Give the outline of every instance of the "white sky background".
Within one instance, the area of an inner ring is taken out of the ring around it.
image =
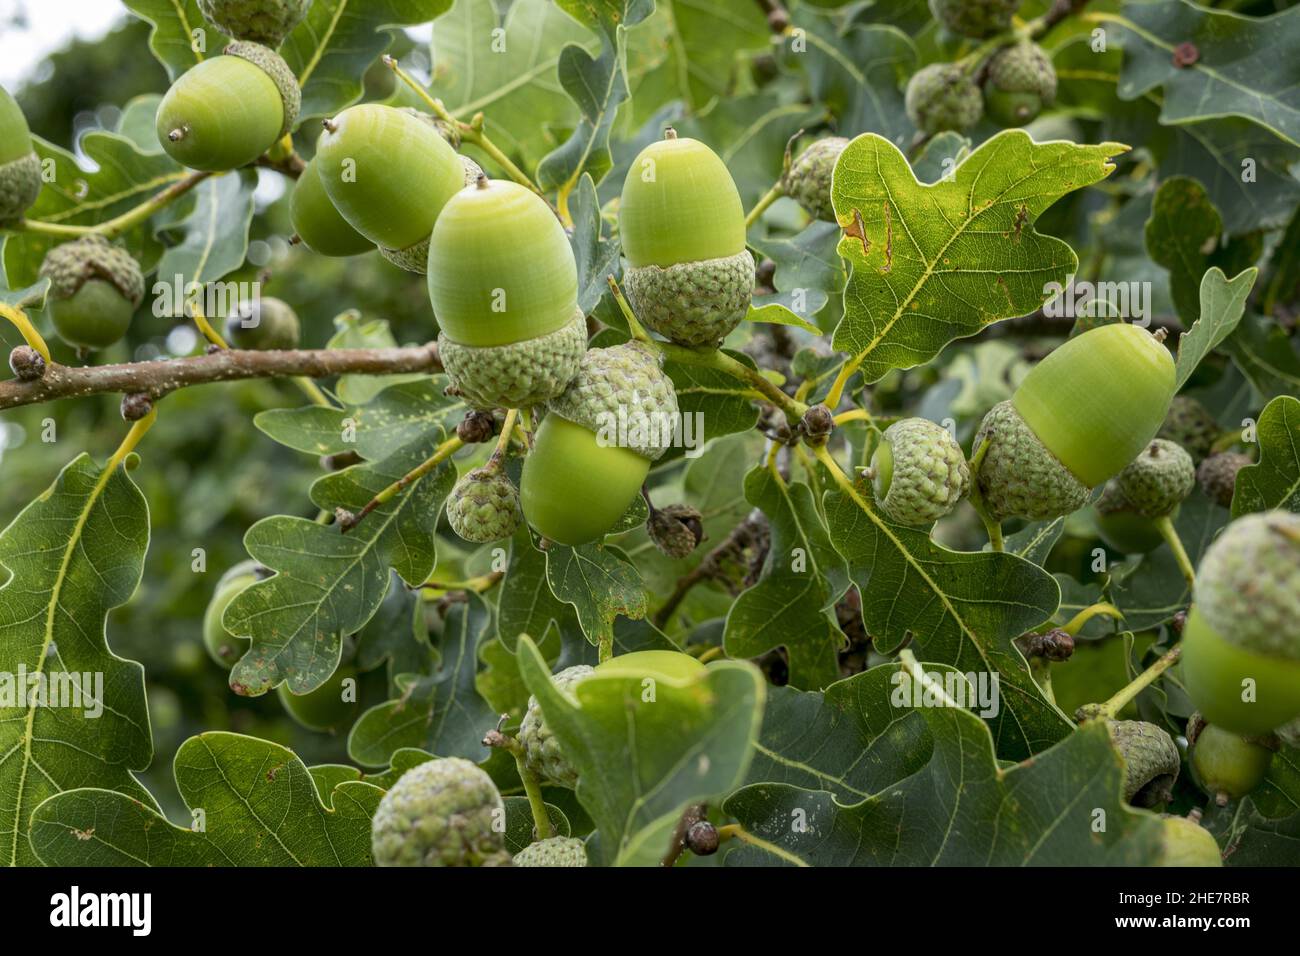
[[[62,47],[74,36],[91,41],[100,38],[116,23],[128,15],[124,7],[116,0],[0,0],[0,84],[12,91],[34,75],[50,53]],[[14,27],[14,20],[18,17],[25,21],[25,26]]]

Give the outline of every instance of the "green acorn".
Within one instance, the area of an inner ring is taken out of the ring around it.
[[[1158,866],[1165,867],[1221,867],[1223,863],[1220,850],[1212,835],[1202,826],[1194,820],[1178,816],[1163,816],[1162,820],[1163,828],[1163,850]]]
[[[199,170],[220,171],[249,165],[292,130],[298,116],[302,96],[292,70],[274,50],[253,42],[235,41],[226,47],[223,54],[200,62],[176,80],[161,100],[155,122],[159,142],[170,156],[183,165]]]
[[[1091,489],[1119,473],[1150,441],[1164,419],[1174,390],[1175,373],[1172,358],[1160,339],[1134,325],[1114,323],[1089,330],[1064,342],[1028,373],[1011,400],[995,406],[984,419],[975,440],[976,453],[986,438],[991,441],[976,477],[985,508],[996,521],[1009,516],[1043,519],[1071,513],[1086,504]]]
[[[670,127],[664,139],[648,146],[635,158],[625,180],[619,206],[620,237],[625,258],[624,287],[636,314],[645,325],[673,341],[688,345],[717,345],[745,318],[751,301],[756,265],[746,246],[744,212],[736,185],[724,163],[707,145],[690,138],[678,138]]]
[[[1156,437],[1171,440],[1184,448],[1197,464],[1203,461],[1210,453],[1214,443],[1223,431],[1216,420],[1200,402],[1186,395],[1178,395],[1173,399],[1167,416]]]
[[[467,759],[451,757],[426,761],[405,772],[381,800],[372,820],[372,853],[376,866],[431,867],[508,865],[509,858],[504,839],[504,802],[489,774]]]
[[[1022,126],[1036,118],[1044,107],[1051,105],[1055,98],[1057,86],[1057,76],[1050,60],[1041,48],[1028,40],[1002,48],[989,60],[984,88],[985,105],[990,118],[1006,127]]]
[[[585,845],[582,840],[568,837],[554,837],[533,843],[518,852],[513,859],[513,865],[517,867],[584,867],[588,865],[588,860]]]
[[[447,515],[453,531],[464,540],[474,543],[486,543],[503,539],[512,535],[517,527],[521,516],[518,492],[508,476],[485,467],[472,470],[458,480],[447,500]]]
[[[1167,803],[1172,797],[1172,787],[1177,778],[1181,762],[1181,755],[1171,736],[1158,726],[1144,721],[1128,720],[1123,721],[1109,720],[1107,726],[1115,747],[1121,755],[1124,765],[1123,797],[1125,801],[1134,806],[1148,808]]]
[[[1124,495],[1115,479],[1110,479],[1104,486],[1102,494],[1095,506],[1095,521],[1098,533],[1107,546],[1124,554],[1145,554],[1157,548],[1165,541],[1154,520],[1139,513]],[[1168,517],[1175,518],[1179,510],[1176,505]]]
[[[351,226],[338,211],[325,190],[317,161],[314,159],[307,163],[294,186],[290,198],[290,217],[297,239],[314,252],[331,257],[342,257],[356,255],[373,250],[375,245]]]
[[[100,236],[91,234],[53,248],[47,254],[40,268],[40,275],[51,280],[47,305],[56,331],[70,345],[87,348],[102,348],[113,344],[125,335],[133,314],[143,299],[145,291],[144,277],[137,262],[127,252]]]
[[[345,700],[343,694],[345,681],[355,680],[357,673],[356,668],[349,664],[341,664],[323,685],[302,695],[292,693],[285,682],[278,687],[278,697],[287,714],[302,727],[315,732],[337,734],[347,729],[359,713],[356,702]]]
[[[781,185],[784,194],[795,200],[812,218],[828,222],[836,222],[831,197],[831,190],[833,171],[840,155],[849,142],[846,137],[831,136],[816,141],[807,147],[793,162],[782,176]]]
[[[905,90],[905,109],[910,120],[923,134],[930,135],[949,130],[961,132],[975,125],[983,115],[983,100],[979,89],[960,65],[945,63],[935,63],[921,69],[912,76]]]
[[[197,0],[200,11],[208,22],[218,30],[234,39],[253,41],[273,48],[278,46],[288,34],[305,16],[311,0]]]
[[[1022,0],[929,0],[930,9],[935,18],[950,31],[961,36],[982,39],[1008,30],[1014,15],[1020,6]]]
[[[563,754],[560,744],[546,724],[539,704],[535,696],[530,696],[525,714],[520,726],[519,740],[524,749],[526,766],[544,782],[557,786],[572,789],[577,785],[578,773]],[[576,702],[571,689],[593,672],[593,667],[586,665],[574,665],[555,674],[552,679],[556,687],[568,698]]]
[[[1232,800],[1239,799],[1254,791],[1264,780],[1276,748],[1276,741],[1272,739],[1246,738],[1217,726],[1205,724],[1198,714],[1193,716],[1188,725],[1189,745],[1189,764],[1195,780],[1219,806],[1225,806]]]
[[[1210,455],[1203,460],[1197,469],[1196,478],[1202,489],[1209,498],[1223,508],[1230,508],[1235,492],[1235,484],[1238,472],[1245,466],[1252,464],[1251,458],[1245,454],[1229,451]]]
[[[964,454],[947,429],[922,418],[907,418],[894,423],[886,429],[872,457],[870,468],[877,503],[892,520],[905,525],[927,526],[951,512],[969,489],[970,473]]]
[[[1129,464],[1114,479],[1120,491],[1136,513],[1148,518],[1158,518],[1170,515],[1187,496],[1195,485],[1195,469],[1190,455],[1180,446],[1168,440],[1156,438]]]
[[[36,200],[42,185],[40,160],[34,150],[26,120],[19,106],[8,92],[0,87],[0,224],[19,219]]]
[[[430,237],[436,220],[449,199],[464,187],[464,167],[456,153],[433,126],[404,109],[370,103],[350,107],[324,123],[315,158],[324,189],[338,212],[355,230],[379,247],[390,259],[414,271],[423,271]]]
[[[676,394],[670,378],[662,372],[660,352],[638,342],[587,351],[572,384],[551,402],[523,466],[520,488],[523,513],[529,524],[548,539],[572,546],[597,540],[616,525],[638,494],[653,460],[660,458],[672,440],[679,420]]]
[[[227,631],[222,622],[222,617],[227,606],[244,590],[263,576],[261,566],[255,561],[249,560],[240,563],[228,570],[220,579],[205,610],[202,625],[204,645],[209,655],[215,663],[227,670],[233,667],[247,649],[249,641]]]
[[[232,347],[242,349],[269,350],[285,350],[297,348],[300,340],[300,325],[298,317],[292,307],[280,299],[268,296],[260,296],[255,299],[241,302],[227,318],[226,327],[226,337]]]
[[[1208,722],[1241,735],[1263,735],[1300,715],[1300,515],[1276,510],[1248,515],[1231,523],[1205,552],[1196,576],[1192,607],[1183,629],[1181,670],[1187,695]]]

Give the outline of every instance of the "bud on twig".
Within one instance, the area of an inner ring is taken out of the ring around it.
[[[456,430],[457,436],[463,442],[467,444],[485,443],[491,440],[496,432],[496,422],[493,413],[489,411],[470,410],[458,425]]]
[[[153,409],[153,401],[150,395],[143,393],[132,393],[124,396],[121,401],[120,409],[122,418],[128,422],[136,422],[147,416]]]
[[[831,411],[824,405],[818,404],[809,407],[802,417],[799,427],[810,445],[817,446],[824,445],[832,431],[834,427],[834,417]]]
[[[694,507],[683,504],[671,504],[662,509],[652,508],[646,527],[650,538],[661,553],[673,558],[683,558],[690,554],[704,538],[701,513]]]
[[[22,345],[14,348],[11,352],[9,359],[9,365],[14,375],[21,381],[26,382],[37,381],[44,376],[46,369],[46,362],[39,352],[29,346]]]

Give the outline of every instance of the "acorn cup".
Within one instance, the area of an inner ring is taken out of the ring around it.
[[[1173,360],[1159,338],[1133,325],[1115,323],[1095,328],[1064,342],[1029,372],[1010,400],[998,404],[986,415],[974,440],[975,455],[987,437],[990,443],[976,475],[983,509],[995,521],[1014,516],[1038,520],[1069,514],[1085,505],[1093,488],[1119,473],[1148,445],[1164,419],[1176,385]]]
[[[461,538],[472,543],[488,543],[510,537],[517,528],[521,516],[518,490],[508,476],[502,474],[490,460],[489,465],[472,470],[458,480],[447,499],[446,513],[453,531]]]
[[[1154,519],[1144,516],[1126,499],[1115,478],[1105,484],[1102,493],[1094,507],[1096,528],[1103,542],[1110,548],[1123,554],[1144,554],[1154,550],[1165,541]],[[1175,518],[1179,510],[1176,505],[1168,517]]]
[[[137,262],[125,250],[115,246],[101,236],[91,234],[50,249],[40,267],[40,275],[51,280],[47,305],[55,329],[65,342],[79,348],[103,348],[115,343],[125,335],[134,312],[143,299],[145,291],[144,277]]]
[[[290,216],[297,240],[314,252],[329,257],[346,257],[364,253],[375,249],[374,243],[356,231],[338,211],[325,190],[317,161],[313,158],[302,171],[293,188],[290,198]]]
[[[918,70],[910,79],[905,91],[905,110],[913,125],[926,136],[945,131],[963,132],[976,124],[982,117],[984,108],[983,99],[979,89],[959,64],[935,63]]]
[[[439,354],[454,391],[476,408],[523,408],[541,404],[561,393],[577,373],[586,345],[586,321],[577,304],[577,266],[564,229],[546,202],[522,185],[480,177],[475,184],[458,192],[444,207],[431,236],[428,253],[428,292],[439,327]]]
[[[523,515],[532,528],[549,540],[575,546],[601,538],[616,525],[637,496],[652,463],[667,450],[679,411],[673,383],[661,369],[659,352],[639,342],[629,342],[615,347],[588,350],[570,387],[551,402],[524,463],[520,486]]]
[[[1019,127],[1035,119],[1043,109],[1054,102],[1057,86],[1057,76],[1050,60],[1041,48],[1028,40],[1002,48],[988,62],[984,88],[985,108],[990,118],[1005,127]]]
[[[952,511],[969,490],[970,472],[961,448],[945,428],[922,418],[907,418],[894,423],[887,428],[872,456],[869,472],[878,505],[893,520],[903,525],[928,526]]]
[[[785,195],[795,200],[812,218],[828,222],[836,222],[831,196],[833,172],[839,157],[850,141],[845,137],[831,136],[813,142],[792,162],[782,175],[781,188]]]
[[[1171,515],[1195,487],[1195,468],[1191,457],[1183,448],[1169,440],[1157,438],[1151,441],[1143,451],[1116,476],[1114,480],[1119,491],[1137,514],[1150,519],[1155,519]]]
[[[241,40],[253,41],[273,48],[278,46],[287,34],[306,16],[311,0],[197,0],[199,8],[207,22],[226,35]]]
[[[430,236],[443,206],[464,186],[465,169],[456,153],[434,127],[404,109],[368,103],[350,107],[324,123],[315,158],[323,188],[342,218],[377,247],[385,257],[406,270],[421,273],[426,269]]]
[[[155,123],[159,143],[174,160],[190,168],[208,171],[222,171],[249,165],[294,128],[301,104],[301,94],[293,72],[277,52],[258,43],[239,40],[228,45],[221,55],[200,62],[176,80],[160,102]]]
[[[648,145],[634,160],[625,180],[619,206],[620,237],[625,260],[624,289],[639,319],[652,330],[679,344],[717,346],[745,318],[751,303],[756,263],[746,247],[744,212],[736,186],[724,163],[708,146],[694,139],[681,138],[669,127],[663,140]]]
[[[40,160],[34,150],[26,119],[18,105],[8,92],[0,87],[0,224],[18,220],[36,200],[42,185]]]

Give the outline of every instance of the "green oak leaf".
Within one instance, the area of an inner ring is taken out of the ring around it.
[[[1230,337],[1223,343],[1223,347],[1253,386],[1265,397],[1300,394],[1300,348],[1290,333],[1275,321],[1252,314],[1244,318]]]
[[[711,0],[707,4],[694,0],[657,0],[656,5],[662,16],[671,61],[668,66],[675,80],[674,94],[692,107],[702,107],[716,98],[724,99],[732,90],[743,53],[764,51],[769,45],[769,31],[761,8],[749,0]]]
[[[251,637],[252,645],[231,671],[230,684],[239,693],[257,696],[285,681],[297,695],[317,688],[332,675],[340,659],[342,636],[360,630],[379,607],[388,589],[390,567],[413,587],[427,580],[435,565],[434,530],[439,511],[456,478],[455,464],[447,459],[428,475],[413,481],[347,533],[303,518],[279,515],[263,519],[250,528],[243,539],[250,556],[278,573],[243,590],[226,609],[222,622],[232,634]],[[380,492],[429,458],[444,436],[440,430],[421,437],[378,462],[355,466],[317,479],[312,488],[312,502],[328,512],[340,507],[355,513]]]
[[[678,682],[596,672],[576,686],[572,701],[553,685],[546,662],[530,638],[520,640],[519,665],[525,684],[539,702],[547,724],[580,774],[576,795],[600,830],[600,848],[608,863],[619,865],[650,865],[668,852],[671,833],[685,807],[722,798],[744,779],[760,724],[765,686],[759,669],[743,661],[713,662],[697,679]]]
[[[1049,520],[1029,522],[1025,527],[1006,538],[1005,550],[1040,566],[1044,565],[1051,551],[1064,532],[1065,518],[1060,517]]]
[[[1176,383],[1181,389],[1202,359],[1231,335],[1243,316],[1247,299],[1258,274],[1258,269],[1253,267],[1244,270],[1229,281],[1217,266],[1206,271],[1200,282],[1200,304],[1199,317],[1188,332],[1180,334],[1176,364]]]
[[[805,319],[792,308],[794,297],[788,294],[779,294],[771,296],[755,296],[748,312],[745,317],[745,321],[796,327],[815,335],[820,335],[821,331],[819,327]]]
[[[225,44],[224,36],[209,25],[199,9],[196,0],[123,0],[123,4],[133,14],[151,25],[149,45],[154,55],[167,71],[170,80],[174,81],[178,76],[210,55],[216,55]]]
[[[469,591],[464,602],[453,604],[448,610],[440,643],[441,669],[429,675],[403,674],[398,679],[399,697],[365,711],[352,727],[348,740],[349,757],[362,766],[385,766],[399,748],[416,748],[441,755],[466,757],[480,763],[488,754],[482,740],[487,731],[492,729],[499,715],[478,695],[475,685],[480,647],[489,634],[492,615],[480,596]]]
[[[604,225],[601,217],[599,200],[594,182],[589,174],[584,173],[579,180],[568,207],[573,221],[573,229],[569,237],[578,271],[579,283],[578,307],[589,315],[609,292],[608,277],[619,272],[620,247],[617,241],[602,236]]]
[[[336,349],[349,348],[389,348],[399,346],[387,321],[382,319],[364,320],[356,310],[349,310],[335,317],[334,324],[336,331],[326,344],[326,348]],[[340,400],[347,405],[366,405],[386,389],[394,385],[427,380],[427,373],[399,373],[387,375],[344,375],[339,377],[334,390]],[[434,405],[445,406],[452,402],[435,400]]]
[[[864,798],[848,804],[826,789],[810,790],[783,783],[756,783],[737,791],[722,807],[753,837],[727,852],[726,865],[921,866],[1137,865],[1155,863],[1162,850],[1162,827],[1156,814],[1129,808],[1121,798],[1123,765],[1102,723],[1088,724],[1024,763],[1000,769],[986,725],[963,707],[932,705],[914,708],[928,731],[929,753],[905,750],[919,743],[907,724],[866,724],[874,758],[883,764],[882,777],[903,773],[921,756],[922,767]],[[849,702],[864,715],[874,710],[889,712],[891,695],[900,689],[910,697],[911,674],[897,686],[889,679],[901,666],[887,663],[872,670],[883,673]],[[937,669],[926,674],[928,684],[941,683]]]
[[[1231,804],[1226,808],[1219,808],[1211,802],[1207,809],[1207,816],[1203,823],[1215,836],[1223,848],[1225,864],[1234,867],[1268,867],[1295,866],[1296,843],[1300,843],[1300,813],[1294,813],[1281,819],[1271,818],[1257,807],[1253,795]]]
[[[804,483],[787,483],[762,465],[754,467],[745,478],[746,500],[766,513],[771,529],[771,542],[760,580],[738,596],[725,621],[724,648],[734,658],[755,658],[777,647],[785,647],[791,686],[818,690],[839,678],[838,654],[845,640],[837,622],[834,606],[850,585],[847,566],[834,545],[818,511],[812,490]]]
[[[1256,433],[1259,449],[1259,461],[1238,471],[1231,511],[1234,519],[1246,514],[1273,509],[1283,509],[1300,513],[1300,400],[1292,396],[1278,396],[1266,405],[1256,425]]]
[[[254,211],[253,195],[257,180],[253,173],[229,173],[220,176],[207,178],[193,188],[194,208],[188,215],[169,224],[168,230],[179,234],[179,240],[164,252],[158,264],[157,281],[184,291],[191,282],[201,286],[219,279],[242,266],[248,249],[248,234]],[[208,317],[218,326],[223,316],[213,315]],[[180,302],[174,302],[174,315],[181,315]],[[230,311],[234,311],[235,302],[230,302]]]
[[[375,614],[356,635],[356,664],[359,670],[367,672],[381,665],[386,665],[390,697],[398,694],[397,677],[403,674],[425,674],[433,667],[435,655],[429,640],[422,599],[417,591],[407,587],[396,573],[391,573],[388,591]]]
[[[547,578],[546,554],[537,548],[527,527],[521,525],[511,540],[510,560],[499,588],[497,607],[498,633],[505,649],[514,654],[519,636],[527,634],[539,640],[552,626],[581,631],[572,608],[553,594]]]
[[[838,491],[828,493],[824,507],[832,539],[847,563],[861,596],[864,622],[882,654],[899,647],[909,638],[922,659],[952,666],[965,672],[1000,675],[1001,707],[989,720],[1000,757],[1022,760],[1063,738],[1072,726],[1065,715],[1044,698],[1013,640],[1047,621],[1056,610],[1061,596],[1056,582],[1044,569],[1016,555],[999,552],[960,553],[943,547],[922,531],[888,523],[868,499]]]
[[[546,578],[555,597],[574,608],[583,632],[591,644],[598,647],[613,645],[615,617],[621,616],[634,619],[644,618],[647,610],[646,592],[639,573],[620,550],[608,545],[588,544],[575,547],[553,544],[546,551]]]
[[[776,291],[787,297],[782,300],[798,315],[806,319],[816,316],[825,328],[828,313],[838,314],[838,307],[827,309],[828,303],[840,297],[846,277],[843,264],[835,250],[840,233],[836,224],[819,222],[812,223],[794,237],[751,236],[750,244],[757,252],[773,261],[776,267],[773,282]]]
[[[209,732],[187,739],[177,751],[173,767],[176,784],[193,818],[192,828],[176,826],[151,807],[123,793],[94,788],[71,790],[45,800],[34,813],[30,837],[33,850],[47,866],[371,866],[370,819],[384,791],[368,782],[345,779],[323,794],[314,776],[293,751],[269,741],[227,732]]]
[[[1105,178],[1115,168],[1108,160],[1128,148],[1112,142],[1089,147],[1063,142],[1035,143],[1023,130],[1006,130],[985,141],[956,167],[952,176],[929,186],[918,181],[904,155],[889,141],[874,134],[862,134],[847,146],[837,162],[831,191],[835,210],[844,233],[837,249],[853,268],[844,292],[845,315],[833,336],[836,349],[848,353],[867,381],[876,382],[893,368],[910,368],[932,359],[949,341],[974,334],[994,322],[1032,312],[1055,294],[1077,270],[1078,260],[1068,243],[1036,232],[1035,219],[1061,196]]]
[[[669,361],[663,367],[674,383],[683,426],[683,442],[691,445],[694,454],[716,438],[753,429],[758,419],[758,411],[754,403],[759,393],[732,376],[717,370]],[[675,446],[667,451],[661,460],[668,463],[687,454],[688,448]],[[752,368],[757,368],[752,358],[742,353],[724,350],[726,354]]]
[[[49,488],[21,511],[0,535],[0,673],[0,803],[0,852],[6,865],[30,865],[35,862],[25,836],[33,809],[47,797],[92,781],[154,807],[153,800],[130,773],[146,768],[154,755],[141,664],[113,655],[105,638],[108,611],[126,603],[139,585],[149,538],[149,518],[145,498],[117,461],[102,469],[84,453],[68,464]]]

